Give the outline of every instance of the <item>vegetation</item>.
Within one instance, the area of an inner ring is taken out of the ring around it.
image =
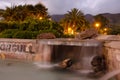
[[[109,33],[109,34],[116,35],[120,35],[120,25],[113,25],[110,30]]]
[[[64,28],[64,33],[69,34],[74,34],[74,32],[78,31],[82,31],[86,29],[87,27],[88,29],[88,23],[85,19],[84,14],[79,10],[75,8],[72,8],[74,9],[70,9],[72,10],[67,12],[69,13],[65,14],[65,19],[64,17],[61,21],[61,24]]]
[[[90,25],[88,21],[85,18],[84,14],[79,10],[75,8],[72,9],[66,13],[64,18],[62,20],[61,18],[60,24],[51,20],[50,21],[50,16],[48,14],[47,10],[48,10],[45,6],[40,3],[39,3],[35,5],[23,5],[8,7],[6,7],[6,10],[0,10],[0,16],[4,17],[3,18],[0,22],[0,37],[3,38],[17,38],[30,39],[34,39],[36,38],[38,34],[49,32],[53,33],[57,38],[62,37],[69,38],[69,37],[73,38],[75,33],[78,32],[84,31],[86,29],[90,27]],[[110,22],[109,21],[107,18],[100,14],[95,16],[94,17],[94,24],[93,26],[97,28],[100,34],[103,33],[101,34],[108,32],[108,34],[120,34],[120,25],[113,25],[111,28],[109,25]],[[109,32],[108,30],[109,28]]]
[[[99,14],[95,16],[94,17],[94,26],[99,30],[97,31],[101,34],[105,34],[103,33],[108,34],[106,33],[109,28],[109,20],[107,18],[100,14]]]
[[[101,14],[97,14],[99,15],[94,16],[95,22],[100,22],[101,23],[101,27],[105,27],[109,26],[109,20]]]
[[[30,5],[25,5],[21,6],[23,5],[8,7],[6,7],[6,9],[2,15],[3,18],[4,16],[5,20],[6,21],[17,21],[15,20],[19,21],[23,21],[30,16],[33,18],[35,18],[39,19],[40,17],[47,18],[48,18],[47,8],[45,8],[45,6],[39,3],[39,4],[34,5],[36,6]]]
[[[63,28],[57,23],[50,20],[48,19],[50,18],[47,12],[47,8],[41,4],[40,3],[33,6],[34,5],[24,5],[14,6],[10,8],[8,7],[2,12],[1,13],[2,17],[4,17],[4,21],[3,19],[0,23],[0,37],[5,38],[17,38],[32,39],[36,38],[37,35],[41,33],[49,32],[54,33],[56,37],[61,37],[63,34]]]
[[[48,32],[54,33],[56,36],[57,37],[59,37],[63,35],[63,29],[58,23],[47,20],[32,19],[29,19],[25,20],[19,23],[17,22],[6,22],[6,23],[4,26],[2,23],[1,28],[1,30],[0,37],[4,37],[7,38],[5,37],[12,38],[25,38],[29,39],[33,38],[32,39],[36,38],[37,35],[41,33]]]

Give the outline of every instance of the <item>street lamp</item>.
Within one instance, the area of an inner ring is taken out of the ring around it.
[[[94,26],[99,34],[100,31],[100,27],[102,25],[98,22],[97,21],[94,25]]]
[[[100,23],[95,23],[95,28],[99,28],[100,27]]]

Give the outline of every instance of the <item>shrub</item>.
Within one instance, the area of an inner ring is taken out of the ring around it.
[[[64,34],[64,35],[60,37],[64,38],[74,38],[74,35]]]
[[[6,30],[5,30],[0,33],[0,37],[3,38],[12,38],[15,33],[18,32],[18,29],[8,29]]]
[[[13,38],[17,38],[28,39],[32,39],[36,38],[36,36],[40,33],[36,31],[37,32],[27,31],[19,31],[13,35]]]
[[[6,29],[8,28],[8,24],[4,22],[0,22],[0,32],[1,32]]]

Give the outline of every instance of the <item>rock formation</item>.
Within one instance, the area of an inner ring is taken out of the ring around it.
[[[57,37],[52,33],[42,33],[38,35],[37,38],[38,39],[53,39]]]
[[[84,31],[82,31],[82,32],[77,34],[76,37],[78,39],[88,39],[95,38],[98,34],[97,30],[93,28],[89,28],[91,29],[88,29]]]
[[[106,71],[106,65],[105,60],[103,56],[95,56],[92,61],[91,64],[93,67],[93,69],[95,73],[102,72]]]
[[[68,67],[72,66],[73,63],[71,59],[68,58],[68,59],[63,60],[60,64],[59,62],[59,67],[64,68],[62,69],[70,68]]]

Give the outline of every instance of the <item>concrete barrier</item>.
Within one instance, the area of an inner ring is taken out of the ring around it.
[[[24,39],[0,39],[0,54],[2,56],[0,56],[2,60],[4,56],[5,59],[6,58],[19,59],[23,59],[28,60],[26,59],[31,60],[32,60],[32,59],[36,52],[36,40]]]

